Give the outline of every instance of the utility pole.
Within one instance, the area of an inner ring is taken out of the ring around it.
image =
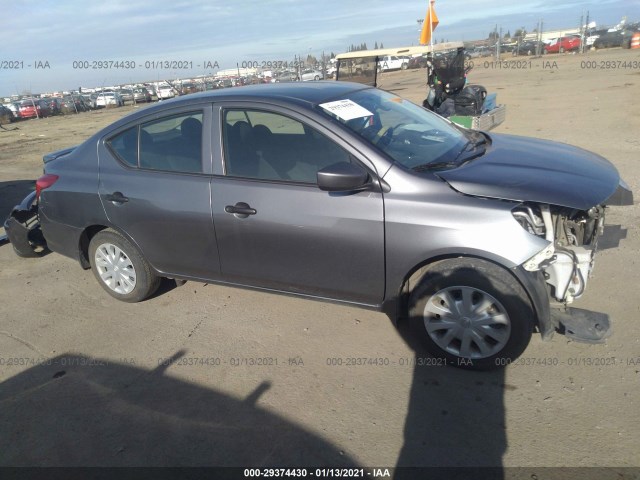
[[[580,50],[579,48],[581,55],[584,51],[584,45],[585,31],[585,27],[583,22],[584,18],[584,10],[581,16],[579,25],[580,39],[581,41],[580,46]]]
[[[582,51],[584,54],[584,49],[586,41],[586,33],[588,32],[589,28],[589,11],[587,10],[586,16],[585,31],[584,40],[582,44]]]

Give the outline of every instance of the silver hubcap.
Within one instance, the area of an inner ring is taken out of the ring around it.
[[[131,261],[124,251],[112,244],[108,243],[104,243],[99,246],[95,253],[95,263],[102,281],[113,291],[120,294],[128,294],[135,288],[136,282],[136,274],[135,269]]]
[[[509,339],[511,327],[509,318],[504,307],[493,297],[484,291],[470,287],[454,286],[440,290],[429,298],[424,309],[424,323],[427,333],[438,346],[449,353],[463,358],[478,359],[485,358],[495,354],[502,350]]]

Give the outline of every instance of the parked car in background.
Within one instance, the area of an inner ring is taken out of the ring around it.
[[[89,109],[85,103],[83,97],[79,95],[75,95],[71,96],[66,96],[58,100],[60,105],[60,112],[64,114],[73,114],[83,112]]]
[[[300,80],[303,81],[316,81],[322,79],[323,79],[323,74],[321,71],[314,69],[306,69],[301,72],[300,76]]]
[[[159,100],[162,99],[167,99],[175,97],[175,93],[173,87],[172,87],[168,85],[162,85],[157,88],[157,96]]]
[[[137,87],[133,89],[133,97],[134,103],[147,102],[151,102],[152,98],[150,93],[146,88],[142,87]]]
[[[5,107],[9,109],[12,113],[13,115],[14,121],[19,119],[22,118],[20,112],[20,103],[18,102],[13,102],[5,104]]]
[[[281,71],[283,72],[278,72],[274,78],[274,82],[289,82],[298,81],[297,77],[295,73],[290,71]]]
[[[581,45],[581,40],[579,35],[570,35],[568,36],[564,36],[556,39],[550,43],[545,45],[544,49],[543,54],[558,53],[562,53],[566,52],[575,51],[579,49]]]
[[[411,57],[407,65],[407,69],[426,68],[427,64],[427,55],[425,54],[426,55],[422,55]]]
[[[598,39],[601,35],[605,34],[609,31],[605,29],[603,30],[594,30],[589,33],[585,38],[585,49],[588,49],[592,47],[596,39]]]
[[[516,46],[516,44],[511,43],[507,44],[501,43],[500,46],[500,53],[511,53]],[[496,47],[495,45],[492,47],[494,52],[495,52]]]
[[[529,41],[525,41],[520,43],[520,44],[513,48],[512,53],[513,56],[520,56],[525,55],[527,56],[536,55],[536,49],[538,48],[537,53],[542,55],[544,48],[545,44],[543,42]]]
[[[96,106],[99,107],[115,106],[118,107],[124,104],[120,96],[117,92],[102,92],[97,95],[96,100]]]
[[[381,58],[378,63],[378,69],[383,72],[386,71],[397,70],[401,69],[404,70],[408,68],[409,63],[409,59],[405,57],[389,55],[386,55]]]
[[[91,110],[96,108],[95,102],[95,98],[96,97],[92,96],[96,94],[82,94],[83,101],[87,109]]]
[[[51,97],[53,98],[48,98],[44,99],[48,102],[48,104],[51,110],[51,114],[53,115],[57,115],[61,113],[61,111],[62,99],[58,97]]]
[[[0,125],[8,124],[9,123],[13,121],[14,117],[12,111],[8,108],[3,105],[0,105]]]
[[[189,94],[196,93],[199,91],[198,87],[195,83],[191,82],[184,82],[186,83],[182,83],[180,87],[180,91],[181,95],[185,95]]]
[[[625,30],[617,30],[612,32],[606,32],[600,35],[593,43],[593,48],[597,49],[602,48],[621,47],[623,42],[625,38]]]
[[[568,145],[539,139],[462,129],[429,111],[391,93],[357,84],[339,81],[318,83],[312,89],[301,83],[259,85],[189,96],[141,109],[109,125],[78,146],[44,155],[44,175],[36,181],[36,190],[12,211],[4,226],[15,252],[30,257],[36,241],[92,270],[97,282],[110,296],[125,302],[140,302],[158,290],[161,277],[255,288],[381,310],[394,319],[406,318],[418,340],[443,363],[477,370],[507,366],[525,350],[535,330],[548,340],[555,331],[599,339],[611,332],[607,323],[584,316],[572,326],[571,308],[552,316],[550,298],[565,305],[585,293],[592,269],[599,235],[604,229],[605,205],[633,205],[633,196],[613,165],[601,156]]]
[[[121,99],[123,103],[123,106],[126,102],[130,102],[133,103],[134,101],[134,95],[132,90],[130,89],[120,89],[118,93],[120,94]]]
[[[469,54],[470,58],[476,58],[487,57],[493,55],[495,52],[495,47],[492,51],[491,48],[487,46],[477,46],[477,47],[467,50],[468,55]]]
[[[32,118],[41,117],[39,118],[50,116],[52,113],[51,109],[47,101],[42,99],[28,99],[20,102],[20,114],[21,118]]]
[[[328,66],[327,67],[325,71],[325,79],[329,79],[334,78],[337,70],[337,66],[336,64],[332,64]]]

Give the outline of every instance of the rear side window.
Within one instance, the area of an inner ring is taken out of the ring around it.
[[[158,120],[141,125],[140,132],[140,151],[139,164],[141,168],[187,172],[202,172],[202,130],[203,114],[199,112],[179,115]]]
[[[106,142],[109,148],[118,159],[129,166],[155,170],[202,173],[202,132],[203,112],[189,112],[152,121],[128,129],[111,138]]]

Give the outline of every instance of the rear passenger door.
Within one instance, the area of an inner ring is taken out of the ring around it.
[[[285,108],[244,106],[237,104],[222,106],[214,116],[220,123],[219,147],[214,147],[214,175],[212,179],[212,208],[223,277],[230,282],[367,304],[379,304],[384,297],[384,234],[382,193],[378,191],[351,193],[330,193],[320,190],[316,183],[316,171],[338,162],[357,162],[375,175],[374,168],[351,147],[343,143],[333,132]]]
[[[159,271],[165,274],[210,279],[219,275],[219,263],[210,208],[211,143],[211,105],[205,104],[170,110],[133,122],[109,134],[99,142],[99,194],[107,216],[113,226],[128,236],[137,244],[145,258]]]

